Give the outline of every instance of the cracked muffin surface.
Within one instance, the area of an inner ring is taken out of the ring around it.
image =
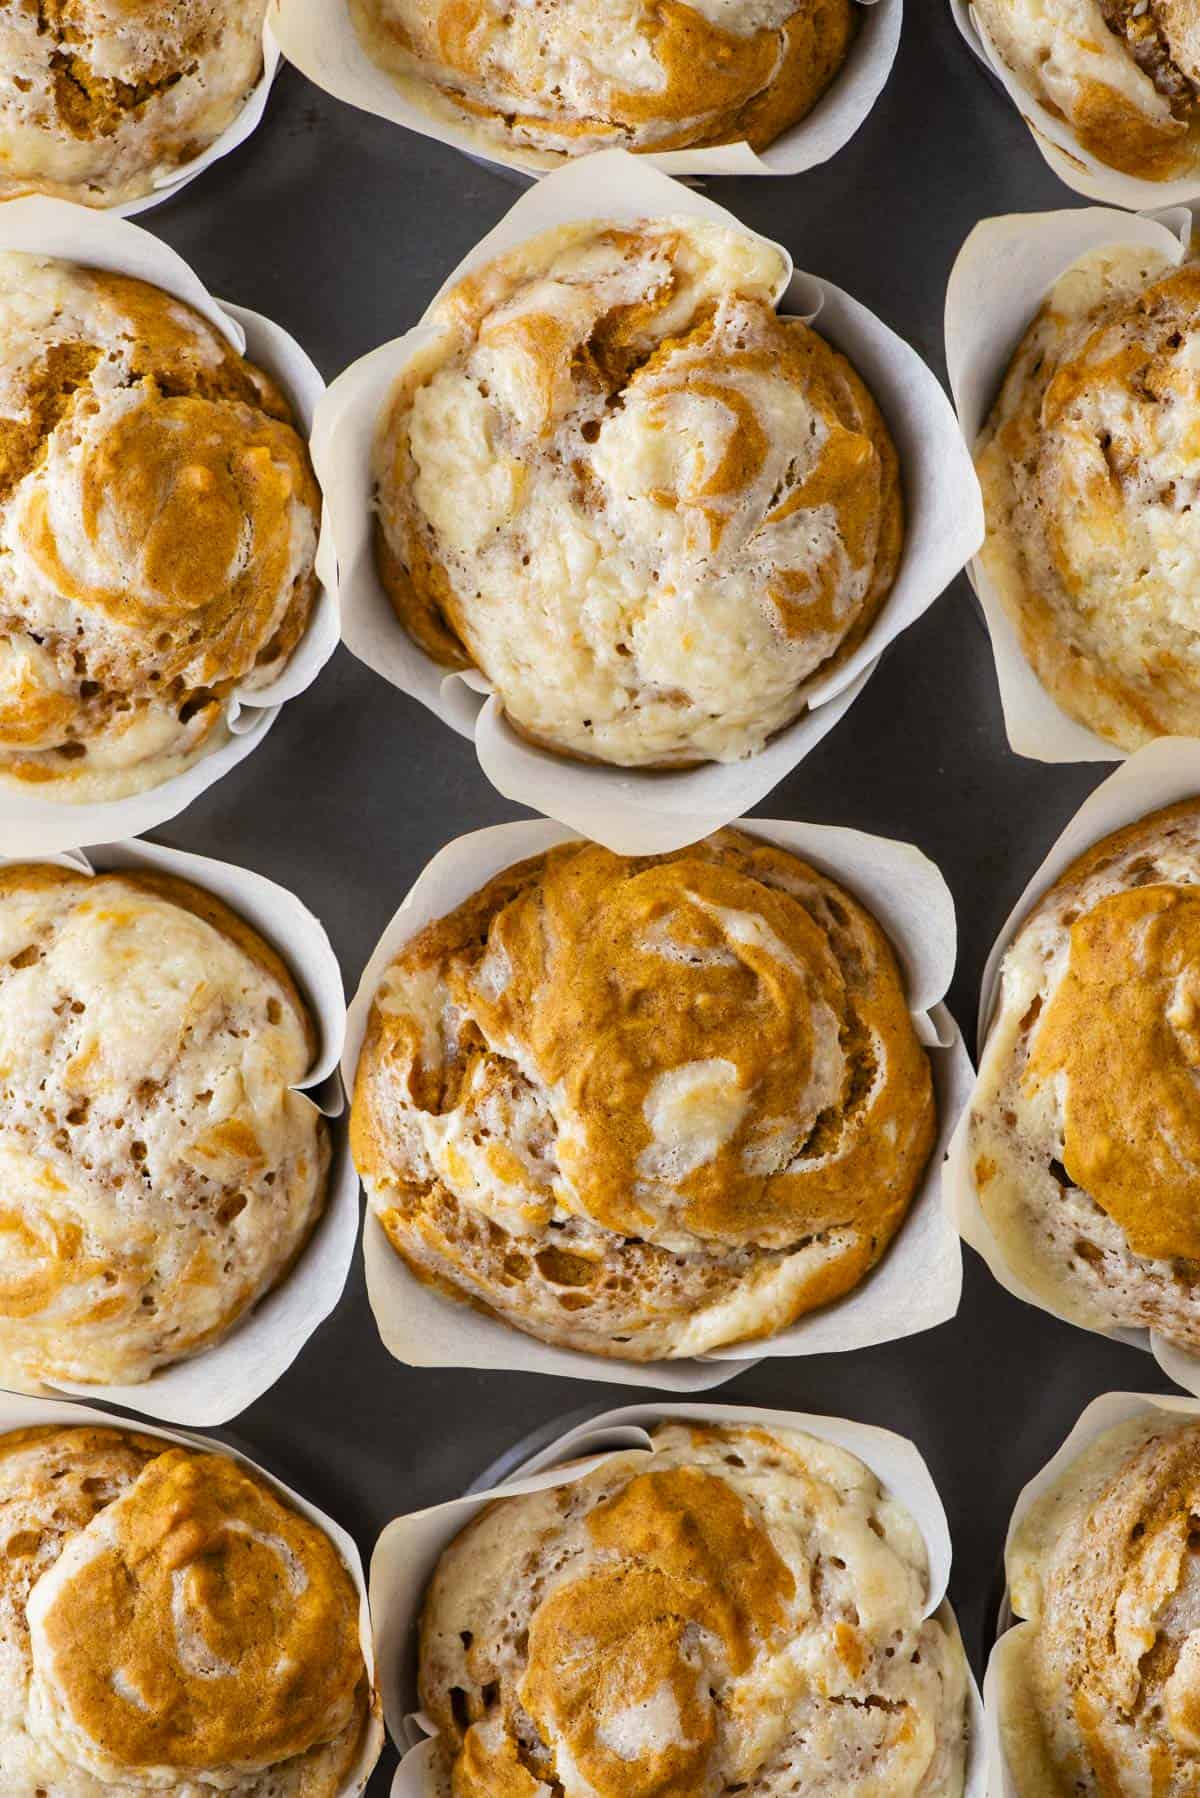
[[[432,309],[430,342],[407,363],[380,418],[375,457],[378,566],[400,620],[427,654],[448,667],[477,667],[491,683],[513,728],[532,742],[573,757],[634,767],[686,766],[749,756],[806,709],[808,692],[856,649],[886,601],[898,567],[904,532],[900,472],[891,436],[870,393],[846,358],[804,323],[775,313],[788,268],[778,248],[724,224],[672,217],[627,226],[588,221],[549,232],[465,278]]]
[[[723,1343],[768,1335],[852,1289],[886,1250],[916,1193],[936,1137],[930,1062],[917,1039],[896,960],[880,927],[844,889],[785,851],[733,830],[670,856],[626,859],[579,841],[510,868],[403,948],[377,988],[356,1076],[350,1135],[358,1167],[388,1240],[418,1277],[545,1341],[634,1360],[693,1355]]]
[[[1051,7],[1038,0],[975,0],[976,11],[997,54],[1049,113],[1068,124],[1083,149],[1102,163],[1125,174],[1153,182],[1190,175],[1200,163],[1200,9],[1194,0],[1059,0]]]
[[[208,148],[234,119],[263,73],[262,34],[267,0],[5,0],[0,7],[0,201],[39,192],[102,208],[142,197]]]
[[[305,447],[283,394],[202,315],[164,291],[127,277],[17,253],[0,254],[0,781],[40,797],[79,802],[113,799],[159,785],[228,741],[227,709],[233,696],[263,688],[284,669],[306,626],[317,587],[313,572],[321,500]]]
[[[1019,1798],[1130,1798],[1158,1791],[1183,1798],[1200,1787],[1200,1564],[1196,1552],[1196,1520],[1200,1505],[1200,1422],[1150,1408],[1097,1435],[1030,1507],[1015,1527],[1006,1556],[1011,1603],[1020,1625],[1000,1638],[995,1654],[998,1719],[1008,1767]]]
[[[183,1798],[335,1798],[361,1754],[374,1702],[359,1635],[359,1595],[352,1577],[326,1532],[293,1508],[264,1477],[228,1456],[125,1430],[89,1424],[25,1428],[0,1435],[0,1726],[0,1778],[6,1798],[135,1798],[149,1790]]]
[[[927,1617],[928,1555],[914,1519],[855,1455],[801,1431],[779,1427],[663,1423],[652,1432],[650,1451],[616,1453],[574,1483],[493,1502],[444,1550],[426,1595],[420,1631],[419,1683],[422,1706],[437,1730],[434,1789],[461,1798],[650,1798],[735,1791],[756,1798],[959,1798],[965,1776],[967,1672],[958,1632],[943,1612]]]
[[[1195,1096],[1200,1050],[1200,804],[1189,799],[1104,838],[1055,880],[1018,930],[1003,960],[999,998],[984,1048],[970,1115],[970,1152],[981,1206],[1010,1266],[1054,1308],[1092,1329],[1149,1328],[1192,1352],[1200,1350],[1200,1139]]]
[[[1161,252],[1116,244],[1093,252],[1073,264],[1056,282],[1014,355],[978,448],[977,465],[985,500],[987,535],[980,559],[1017,631],[1023,652],[1042,685],[1071,717],[1127,751],[1161,735],[1200,735],[1200,428],[1200,263],[1173,267]]]
[[[217,1341],[284,1277],[308,1239],[326,1200],[328,1131],[316,1105],[294,1086],[308,1075],[318,1047],[312,1018],[283,962],[261,937],[211,894],[173,877],[143,872],[89,876],[40,862],[0,867],[0,1375],[19,1386],[57,1380],[130,1384]]]
[[[746,140],[759,150],[807,115],[841,70],[858,26],[853,0],[559,0],[349,0],[352,19],[368,54],[400,84],[437,113],[470,126],[485,146],[488,142],[532,153],[544,162],[609,147],[655,151]]]

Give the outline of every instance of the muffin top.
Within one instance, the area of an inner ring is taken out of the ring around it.
[[[1030,1509],[1014,1531],[1007,1558],[1012,1606],[1025,1625],[1003,1638],[997,1653],[999,1716],[1005,1753],[1020,1798],[1137,1798],[1149,1792],[1189,1794],[1200,1776],[1200,1574],[1195,1548],[1196,1515],[1200,1507],[1200,1421],[1155,1410],[1103,1432]]]
[[[788,853],[731,830],[668,857],[627,859],[577,841],[507,869],[463,905],[416,936],[389,967],[375,997],[356,1080],[351,1129],[356,1161],[389,1239],[417,1274],[544,1340],[635,1360],[691,1355],[729,1341],[768,1334],[851,1289],[889,1245],[917,1189],[936,1134],[929,1061],[916,1039],[895,957],[879,926],[844,889]]]
[[[100,208],[146,195],[207,148],[235,118],[263,72],[262,35],[267,0],[11,0],[0,9],[0,201],[31,193],[49,194]]]
[[[211,894],[174,877],[144,872],[88,876],[45,864],[9,864],[0,875],[0,1379],[20,1385],[44,1379],[133,1382],[218,1340],[286,1271],[306,1239],[325,1198],[327,1130],[314,1104],[291,1087],[309,1072],[317,1045],[310,1015],[282,961],[254,931]]]
[[[177,1447],[159,1438],[88,1425],[25,1429],[0,1437],[0,1524],[9,1550],[0,1562],[0,1758],[7,1798],[130,1798],[151,1788],[175,1798],[210,1798],[215,1788],[242,1798],[334,1798],[359,1753],[371,1697],[359,1634],[359,1596],[353,1580],[327,1535],[279,1498],[265,1479],[224,1455]]]
[[[1071,267],[1052,289],[1017,351],[980,444],[978,463],[989,527],[982,557],[1037,676],[1064,711],[1108,740],[1131,750],[1159,735],[1200,733],[1200,621],[1194,603],[1200,579],[1200,467],[1195,448],[1200,427],[1200,262],[1173,268],[1159,252],[1129,245],[1093,251]]]
[[[847,1793],[953,1798],[963,1790],[967,1674],[961,1644],[937,1615],[923,1620],[928,1588],[928,1558],[916,1523],[854,1455],[796,1430],[672,1423],[654,1430],[652,1450],[614,1454],[572,1484],[493,1502],[444,1551],[425,1598],[420,1641],[420,1697],[438,1733],[444,1775],[458,1798],[654,1798],[744,1787],[757,1796]]]
[[[533,741],[576,756],[636,767],[733,760],[751,753],[805,709],[806,685],[858,646],[895,577],[903,529],[897,457],[875,403],[847,361],[801,321],[780,319],[773,308],[788,271],[775,247],[726,225],[675,217],[627,227],[597,222],[560,227],[465,278],[432,311],[433,340],[406,367],[382,416],[376,451],[380,569],[402,623],[431,656],[449,666],[477,666],[491,681],[513,726]]]
[[[1200,1043],[1200,801],[1190,800],[1151,815],[1096,844],[1050,887],[1018,931],[1004,959],[999,1002],[982,1057],[970,1125],[975,1180],[983,1210],[1012,1267],[1057,1309],[1092,1328],[1148,1327],[1193,1350],[1200,1348],[1200,1124],[1194,1095]]]
[[[1195,169],[1200,151],[1200,18],[1193,0],[1056,0],[1052,7],[1039,0],[975,0],[976,10],[1000,58],[1051,114],[1067,124],[1084,150],[1104,164],[1130,176],[1157,182],[1187,175]]]
[[[350,0],[351,15],[368,54],[405,87],[413,86],[433,109],[474,127],[482,142],[532,152],[547,161],[608,147],[658,150],[745,140],[760,149],[807,114],[842,66],[857,26],[853,0],[564,0],[514,6],[488,0]]]
[[[231,693],[261,688],[282,670],[305,627],[315,591],[313,569],[320,500],[305,448],[281,393],[204,318],[171,295],[137,280],[17,253],[0,254],[0,779],[43,796],[80,801],[112,799],[159,784],[226,740],[225,705]]]

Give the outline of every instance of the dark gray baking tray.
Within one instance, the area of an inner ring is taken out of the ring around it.
[[[143,223],[188,257],[213,291],[273,315],[300,339],[327,375],[412,324],[446,273],[515,200],[505,175],[334,101],[285,69],[255,137]],[[1032,869],[1104,768],[1042,766],[1013,757],[1004,739],[988,642],[963,579],[894,648],[846,720],[763,804],[763,813],[840,823],[915,841],[943,867],[959,905],[960,959],[951,1005],[970,1035],[985,952]],[[262,748],[155,838],[254,867],[292,888],[327,924],[351,991],[382,927],[424,862],[451,836],[520,815],[483,780],[471,747],[341,651],[312,690],[290,704]],[[910,340],[943,379],[942,310],[947,275],[961,240],[980,216],[1082,203],[1050,174],[1011,105],[979,72],[941,0],[909,0],[901,51],[889,85],[863,130],[831,164],[795,178],[720,180],[711,190],[742,219],[786,243],[800,263],[843,285]],[[719,1390],[720,1399],[848,1414],[912,1435],[937,1478],[955,1534],[953,1597],[976,1660],[994,1604],[997,1560],[1015,1491],[1050,1455],[1090,1397],[1107,1388],[1168,1389],[1150,1357],[1072,1329],[1006,1296],[968,1251],[963,1309],[954,1323],[900,1344],[842,1356],[765,1362]],[[499,1373],[407,1370],[380,1347],[357,1265],[342,1303],[277,1387],[235,1423],[236,1439],[346,1523],[368,1556],[377,1532],[393,1514],[455,1496],[513,1443],[552,1418],[622,1403],[622,1387]],[[383,1798],[394,1762],[390,1748],[369,1791]]]

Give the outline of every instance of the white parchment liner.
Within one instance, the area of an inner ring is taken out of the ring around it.
[[[832,1417],[754,1407],[656,1402],[620,1407],[573,1427],[494,1488],[396,1519],[383,1530],[370,1561],[370,1593],[384,1711],[389,1731],[403,1757],[391,1787],[391,1798],[431,1798],[427,1769],[432,1756],[432,1727],[418,1709],[416,1654],[417,1629],[425,1591],[441,1554],[473,1518],[498,1498],[576,1482],[613,1452],[650,1449],[650,1431],[661,1421],[675,1419],[801,1430],[857,1455],[918,1523],[928,1554],[930,1587],[923,1618],[934,1614],[956,1638],[959,1628],[945,1595],[951,1566],[951,1541],[944,1509],[926,1464],[911,1441],[885,1429]],[[986,1767],[982,1702],[973,1675],[969,1679],[969,1741],[964,1798],[984,1798]]]
[[[336,565],[331,528],[323,515],[315,566],[320,580],[307,628],[283,672],[265,687],[230,699],[227,714],[231,740],[174,778],[127,798],[83,804],[16,791],[16,783],[0,782],[0,849],[9,854],[49,853],[82,843],[137,835],[173,817],[256,747],[273,723],[282,704],[307,689],[334,652],[340,633]],[[0,251],[22,251],[140,278],[187,302],[219,329],[237,351],[262,367],[277,383],[293,407],[301,436],[310,430],[325,382],[300,345],[278,324],[250,310],[213,298],[184,259],[145,229],[109,214],[55,199],[29,198],[0,204]]]
[[[503,795],[551,816],[622,854],[663,852],[696,840],[750,809],[822,739],[855,700],[887,645],[926,611],[983,541],[982,503],[973,469],[942,387],[913,350],[845,292],[813,276],[793,272],[782,297],[785,312],[817,320],[821,332],[853,362],[880,404],[899,451],[907,509],[905,546],[896,583],[865,639],[843,666],[809,683],[809,710],[757,754],[740,761],[672,773],[589,765],[536,748],[509,728],[487,682],[477,672],[449,673],[418,648],[399,623],[375,568],[372,453],[379,415],[396,378],[431,335],[425,323],[359,360],[336,379],[318,408],[313,437],[313,459],[323,486],[339,562],[346,644],[356,656],[475,742],[483,771]],[[629,222],[653,216],[689,215],[744,229],[727,211],[622,151],[607,151],[561,168],[528,192],[448,278],[443,293],[473,270],[545,230],[568,222],[601,217]]]
[[[1175,1396],[1110,1392],[1091,1401],[1056,1454],[1021,1490],[1012,1513],[1005,1543],[1006,1560],[1015,1532],[1033,1504],[1068,1471],[1072,1464],[1104,1433],[1128,1421],[1155,1411],[1195,1417],[1200,1415],[1200,1402]],[[989,1774],[987,1790],[990,1798],[1030,1798],[1019,1791],[1004,1756],[1000,1726],[1000,1686],[1002,1657],[1011,1650],[1018,1632],[1034,1626],[1013,1618],[1006,1586],[1002,1608],[1001,1633],[993,1646],[985,1675],[983,1690],[986,1724],[986,1748]]]
[[[130,841],[44,858],[86,872],[146,869],[175,875],[219,896],[279,952],[309,1006],[319,1038],[316,1062],[298,1086],[331,1122],[331,1156],[325,1208],[305,1248],[286,1277],[254,1306],[222,1341],[196,1355],[155,1372],[148,1381],[127,1386],[55,1381],[51,1390],[124,1405],[143,1414],[186,1425],[216,1425],[230,1421],[273,1386],[340,1299],[353,1257],[358,1228],[358,1184],[344,1131],[333,1124],[345,1108],[338,1067],[345,1039],[346,1007],[338,962],[322,924],[293,894],[264,876],[243,867],[141,841]]]
[[[1046,163],[1067,186],[1090,200],[1136,212],[1200,199],[1200,166],[1186,176],[1160,182],[1128,175],[1106,165],[1084,148],[1066,121],[1053,115],[1007,65],[992,42],[969,0],[949,0],[950,8],[961,35],[984,68],[998,80],[1022,116]]]
[[[753,818],[743,824],[748,831],[802,857],[846,886],[870,909],[889,935],[904,972],[916,1032],[931,1053],[940,1125],[938,1140],[908,1216],[882,1261],[852,1293],[765,1340],[734,1345],[695,1359],[637,1363],[549,1345],[439,1293],[416,1278],[393,1248],[369,1204],[364,1215],[364,1252],[369,1299],[384,1342],[392,1354],[409,1365],[503,1368],[684,1392],[711,1390],[762,1359],[852,1350],[921,1332],[955,1316],[961,1292],[961,1254],[955,1228],[940,1197],[940,1169],[955,1119],[970,1089],[973,1073],[957,1026],[941,1001],[953,974],[957,942],[953,899],[938,869],[914,846],[837,828]],[[343,1069],[347,1091],[351,1092],[369,1013],[382,973],[416,932],[463,902],[501,870],[571,838],[572,833],[547,821],[502,825],[461,837],[443,849],[425,869],[384,932],[350,1005]]]
[[[1008,215],[981,221],[966,239],[951,273],[946,299],[945,334],[948,371],[964,439],[974,449],[985,427],[1014,352],[1054,283],[1081,257],[1100,248],[1123,243],[1157,248],[1177,267],[1189,253],[1192,215],[1181,207],[1156,218],[1134,216],[1102,207],[1043,213]],[[1016,630],[978,557],[970,564],[969,575],[985,616],[992,645],[1009,744],[1019,755],[1046,762],[1121,761],[1124,752],[1066,714],[1043,686],[1023,654]]]
[[[284,55],[312,81],[338,99],[492,163],[534,176],[564,163],[562,155],[517,147],[508,149],[479,127],[475,127],[433,88],[417,80],[400,84],[371,60],[356,33],[346,0],[272,0],[268,18]],[[903,0],[861,0],[860,26],[844,66],[808,116],[759,153],[744,142],[714,147],[640,153],[637,159],[678,175],[794,175],[828,160],[849,141],[870,113],[889,76],[900,40]]]
[[[129,218],[138,215],[171,199],[215,162],[235,149],[256,130],[263,117],[271,89],[281,61],[281,51],[268,19],[264,17],[263,34],[263,69],[259,79],[234,119],[204,151],[172,171],[159,177],[149,193],[108,208],[95,208],[112,216]]]
[[[96,1407],[0,1391],[0,1435],[19,1429],[59,1426],[76,1427],[95,1425],[162,1438],[166,1442],[224,1455],[262,1477],[283,1500],[328,1536],[341,1557],[359,1593],[359,1631],[363,1657],[372,1688],[372,1708],[358,1761],[338,1792],[338,1798],[353,1798],[365,1788],[383,1745],[379,1681],[366,1579],[358,1547],[351,1535],[333,1519],[246,1454],[224,1442],[191,1433],[167,1430]]]
[[[1091,794],[1051,848],[1010,913],[991,950],[983,976],[978,1017],[979,1060],[998,1000],[1001,961],[1018,927],[1038,899],[1078,856],[1104,837],[1162,807],[1200,795],[1200,739],[1166,738],[1157,740],[1128,758]],[[944,1173],[947,1203],[964,1240],[983,1258],[995,1278],[1010,1294],[1057,1317],[1065,1314],[1029,1287],[1011,1268],[986,1219],[975,1183],[968,1139],[969,1103],[958,1121],[951,1140]],[[1200,1357],[1167,1342],[1154,1330],[1121,1328],[1094,1332],[1151,1352],[1166,1375],[1188,1390],[1200,1395]],[[1075,1318],[1063,1318],[1083,1329]]]

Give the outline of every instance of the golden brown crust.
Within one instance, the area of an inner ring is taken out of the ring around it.
[[[893,953],[877,923],[841,888],[782,850],[733,831],[668,857],[618,858],[590,844],[569,844],[506,870],[463,905],[419,934],[391,965],[370,1014],[355,1081],[351,1146],[389,1240],[418,1276],[541,1337],[638,1360],[687,1351],[698,1310],[716,1307],[718,1341],[765,1335],[851,1289],[882,1254],[906,1214],[934,1140],[935,1115],[928,1061],[916,1039]]]

